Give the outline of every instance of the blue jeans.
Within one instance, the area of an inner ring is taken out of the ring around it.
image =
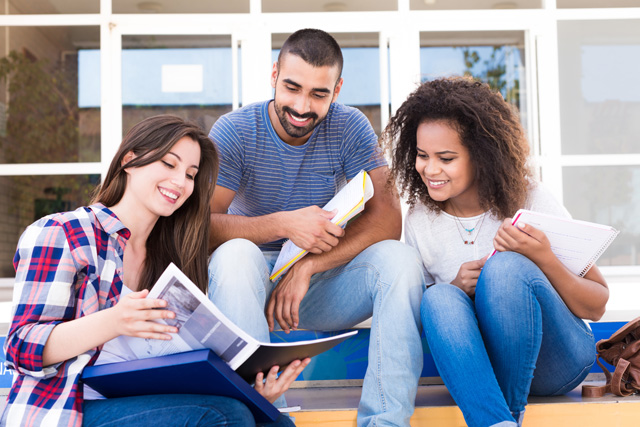
[[[501,252],[490,258],[485,265],[477,283],[475,302],[456,286],[449,284],[438,284],[427,289],[422,299],[421,314],[428,343],[440,375],[470,426],[513,425],[521,423],[528,395],[560,395],[572,390],[586,377],[595,359],[595,346],[592,332],[582,320],[573,315],[541,270],[526,257],[512,252]]]
[[[351,327],[372,316],[372,322],[367,366],[358,413],[358,425],[408,425],[414,409],[416,392],[423,361],[420,334],[421,326],[419,314],[420,299],[425,287],[420,260],[415,250],[397,241],[388,240],[372,245],[348,263],[340,267],[316,274],[311,278],[309,290],[301,303],[299,311],[301,329],[332,331]],[[255,244],[243,239],[234,239],[223,244],[214,252],[209,264],[209,297],[232,321],[260,341],[269,341],[269,333],[264,311],[267,302],[275,286],[268,278],[278,252],[262,252]]]
[[[197,395],[155,395],[84,401],[83,427],[120,427],[124,426],[139,427],[176,426],[198,426],[243,427],[256,425],[253,416],[247,407],[241,402],[231,398],[219,396]],[[281,415],[274,423],[265,424],[265,426],[282,427],[289,427],[295,425],[285,416]]]

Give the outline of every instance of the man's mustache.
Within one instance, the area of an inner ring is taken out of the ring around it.
[[[309,112],[304,114],[300,114],[298,113],[294,110],[289,107],[285,106],[281,109],[285,112],[302,119],[310,118],[317,119],[318,115],[312,112]]]

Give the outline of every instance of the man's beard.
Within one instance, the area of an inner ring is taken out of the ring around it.
[[[300,115],[292,109],[286,106],[280,107],[274,99],[274,109],[282,127],[289,136],[295,138],[300,138],[305,136],[312,132],[314,128],[318,126],[326,117],[318,118],[317,114],[310,112]],[[297,118],[310,118],[312,119],[310,123],[302,127],[291,124],[287,115],[290,114]]]

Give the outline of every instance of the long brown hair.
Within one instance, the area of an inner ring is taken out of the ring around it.
[[[173,115],[158,115],[144,120],[132,127],[126,135],[112,161],[102,185],[97,188],[93,201],[101,203],[108,207],[114,206],[120,201],[125,191],[127,180],[126,168],[141,167],[159,160],[183,137],[188,137],[199,144],[201,152],[198,174],[196,174],[193,193],[172,215],[158,219],[146,242],[147,256],[145,260],[138,289],[150,289],[170,262],[174,263],[206,294],[208,281],[207,266],[210,209],[209,205],[218,172],[218,153],[213,143],[199,127]],[[124,157],[130,151],[136,155],[127,163],[123,164]]]
[[[488,85],[468,78],[453,77],[429,81],[422,84],[411,94],[390,120],[380,140],[391,155],[390,184],[395,180],[401,195],[406,196],[410,205],[421,202],[430,210],[438,212],[443,209],[444,203],[433,200],[415,167],[417,152],[417,129],[420,124],[431,122],[444,122],[457,132],[463,145],[469,152],[476,174],[480,204],[483,209],[490,210],[498,219],[512,216],[516,210],[522,207],[526,199],[532,174],[527,162],[530,149],[517,114],[499,93],[493,91]]]

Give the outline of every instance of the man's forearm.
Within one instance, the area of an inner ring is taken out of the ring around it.
[[[329,250],[338,243],[338,238],[342,236],[344,232],[340,227],[332,223],[330,219],[334,216],[335,212],[324,211],[316,205],[292,211],[283,211],[259,217],[247,217],[223,214],[212,214],[210,245],[212,249],[233,238],[245,238],[259,245],[281,239],[291,239],[296,245],[313,253],[319,253]]]
[[[248,217],[237,215],[214,213],[210,215],[211,220],[209,242],[209,251],[215,250],[218,246],[227,241],[236,238],[243,238],[251,241],[257,245],[268,243],[285,237],[283,232],[284,212],[277,212],[272,214],[255,217]]]
[[[400,238],[402,230],[402,216],[399,199],[394,189],[387,186],[388,168],[380,167],[369,172],[375,191],[373,197],[368,201],[362,214],[351,222],[345,230],[344,236],[340,238],[339,244],[329,251],[316,255],[309,255],[298,262],[304,264],[297,268],[306,268],[308,273],[313,274],[341,266],[349,262],[365,249],[374,244],[384,240],[392,239],[396,240]]]

